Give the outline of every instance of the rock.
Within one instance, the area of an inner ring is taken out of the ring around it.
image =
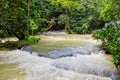
[[[20,49],[23,51],[25,51],[30,53],[31,55],[32,53],[32,51],[31,47],[25,47],[25,46]]]

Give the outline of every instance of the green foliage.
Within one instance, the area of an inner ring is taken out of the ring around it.
[[[29,36],[28,39],[29,42],[38,42],[40,39],[40,37],[36,36]]]
[[[94,31],[94,33],[93,38],[101,40],[103,44],[102,43],[102,48],[105,49],[105,50],[113,55],[114,63],[118,69],[120,66],[120,25],[117,25],[113,24],[115,25],[109,24],[108,25],[103,28],[104,29]]]
[[[30,22],[30,26],[32,30],[34,30],[38,29],[38,27],[34,21],[32,19]]]
[[[0,4],[1,5],[0,10],[0,18],[1,16],[0,21],[0,26],[2,27],[1,30],[8,33],[5,34],[15,35],[13,36],[15,36],[20,40],[22,40],[26,38],[27,37],[29,36],[27,35],[23,32],[27,32],[27,25],[26,27],[27,21],[27,15],[26,17],[27,13],[26,6],[27,1],[21,0],[12,1],[8,0],[2,0]]]
[[[8,36],[7,32],[4,30],[0,30],[0,38],[4,38]]]
[[[117,0],[105,0],[104,2],[103,0],[104,7],[101,11],[100,13],[100,17],[105,21],[108,21],[119,20],[120,16],[120,0],[115,1]]]
[[[28,38],[29,35],[36,31],[36,32],[39,31],[41,32],[51,30],[60,30],[67,29],[65,30],[69,33],[76,33],[81,34],[90,33],[95,29],[101,29],[103,25],[107,22],[109,22],[115,20],[119,20],[120,16],[120,0],[78,0],[18,0],[14,1],[6,0],[1,0],[0,6],[1,4],[0,11],[0,28],[1,26],[0,30],[6,34],[4,35],[8,35],[8,34],[16,36],[19,40],[23,40]]]
[[[68,15],[64,14],[61,14],[58,18],[58,24],[61,25],[65,25],[69,24],[69,19]]]
[[[103,25],[103,21],[102,20],[101,21],[99,17],[100,15],[100,11],[102,7],[100,4],[103,2],[101,0],[101,2],[98,0],[74,0],[76,1],[72,0],[66,0],[68,1],[62,0],[52,0],[52,4],[55,5],[61,5],[64,10],[64,12],[63,13],[68,16],[69,19],[67,19],[68,23],[67,22],[67,26],[65,26],[66,31],[69,33],[76,33],[80,34],[91,33],[92,31],[92,30],[96,29],[101,28],[101,25]],[[58,19],[58,23],[59,21],[60,20],[62,19]],[[62,18],[64,21],[65,16],[64,18]],[[62,15],[61,13],[60,16]],[[98,3],[99,1],[99,5]]]
[[[33,36],[34,32],[33,34],[34,30],[37,30],[38,28],[37,24],[32,20],[30,20],[30,25],[32,33]]]

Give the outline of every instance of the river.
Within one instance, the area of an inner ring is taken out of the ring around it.
[[[100,51],[99,46],[101,43],[100,41],[93,40],[91,37],[91,35],[78,35],[68,34],[61,32],[58,33],[54,32],[47,32],[49,33],[45,33],[38,35],[36,35],[41,37],[41,40],[36,44],[31,45],[28,47],[31,47],[33,52],[30,54],[27,52],[19,50],[0,51],[0,80],[120,80],[120,76],[117,70],[113,64],[111,55],[108,55],[104,53],[105,52],[101,50]]]

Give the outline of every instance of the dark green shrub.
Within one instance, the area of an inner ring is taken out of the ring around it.
[[[4,48],[11,49],[17,49],[18,44],[16,42],[12,41],[8,41],[4,43],[0,43],[0,48]]]
[[[119,68],[120,66],[120,25],[117,25],[113,24],[115,25],[110,24],[106,26],[102,29],[100,30],[95,30],[93,36],[93,38],[98,39],[102,41],[102,46],[101,47],[105,50],[113,55],[113,57],[114,61],[113,61],[116,67]]]

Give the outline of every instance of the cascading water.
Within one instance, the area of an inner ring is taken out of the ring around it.
[[[113,80],[118,80],[120,79],[116,79],[115,75],[117,71],[111,60],[112,59],[110,55],[103,54],[103,53],[99,51],[100,49],[96,47],[96,42],[88,38],[89,37],[82,37],[78,36],[77,35],[77,39],[75,39],[76,36],[72,35],[73,37],[62,36],[62,39],[61,37],[61,33],[60,36],[53,35],[54,38],[51,38],[49,35],[45,36],[47,35],[42,36],[42,39],[38,44],[34,45],[31,46],[34,52],[33,51],[32,55],[27,52],[18,50],[8,51],[0,51],[0,80]],[[35,54],[40,54],[44,56],[38,56]],[[81,39],[84,38],[83,41]],[[10,74],[7,73],[10,72]]]

